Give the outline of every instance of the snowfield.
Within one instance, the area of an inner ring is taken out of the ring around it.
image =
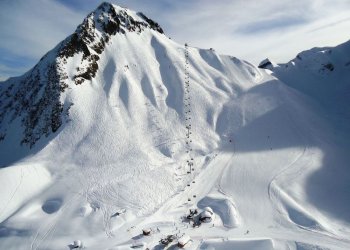
[[[63,70],[68,76],[68,87],[59,98],[64,105],[73,104],[69,110],[69,121],[61,126],[57,132],[41,138],[32,149],[20,143],[23,130],[17,117],[7,131],[8,135],[0,143],[0,240],[0,249],[70,249],[81,247],[88,249],[165,249],[159,242],[166,235],[189,236],[191,240],[185,245],[185,249],[291,249],[302,250],[350,249],[350,169],[349,110],[350,42],[332,49],[331,57],[320,48],[303,53],[308,60],[296,59],[285,65],[275,65],[268,70],[258,68],[245,61],[229,56],[220,55],[210,49],[202,49],[176,43],[156,30],[147,28],[141,32],[116,33],[106,44],[105,50],[99,55],[98,68],[95,78],[77,85],[73,79],[83,56],[80,52],[68,58]],[[209,206],[214,212],[211,222],[195,227],[186,218],[191,207],[201,211]],[[136,20],[142,21],[135,12],[113,5],[117,13],[124,10]],[[39,68],[54,57],[54,49],[45,60],[39,62]],[[166,249],[178,249],[178,241],[174,239]],[[142,234],[142,229],[152,229],[149,237]],[[330,61],[335,69],[330,71]]]

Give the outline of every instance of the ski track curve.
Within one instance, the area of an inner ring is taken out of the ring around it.
[[[305,156],[309,154],[309,149],[307,145],[308,144],[306,140],[310,137],[306,134],[301,131],[301,130],[297,125],[291,114],[292,113],[290,105],[285,105],[286,109],[286,113],[285,114],[289,120],[289,124],[291,124],[294,130],[303,144],[302,148],[303,148],[299,155],[291,162],[279,172],[274,175],[269,182],[267,189],[268,189],[268,195],[271,202],[276,211],[285,219],[285,215],[279,210],[277,203],[278,198],[271,189],[275,189],[276,193],[280,193],[279,189],[274,187],[276,180],[282,176],[293,175],[297,173],[299,176],[301,173],[300,168],[304,168],[312,161],[312,157],[307,157],[308,160],[298,167],[297,163],[301,161]],[[300,225],[296,224],[299,227],[306,230],[310,230],[310,229]],[[286,173],[292,170],[292,168],[299,168],[290,173]],[[288,97],[287,100],[288,103]],[[276,195],[279,196],[281,195]]]
[[[30,245],[30,249],[33,250],[37,250],[41,245],[46,243],[45,242],[46,238],[53,233],[58,222],[58,220],[63,213],[64,215],[64,211],[70,207],[73,202],[77,197],[80,194],[75,194],[72,198],[65,203],[56,213],[53,218],[49,219],[50,220],[46,223],[42,224],[38,229]]]
[[[1,216],[7,208],[12,201],[17,192],[22,184],[23,180],[24,172],[23,174],[23,169],[21,166],[20,171],[20,179],[18,183],[18,184],[15,189],[11,195],[9,199],[1,210],[0,213],[0,218]]]

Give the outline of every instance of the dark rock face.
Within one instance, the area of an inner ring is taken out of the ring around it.
[[[90,13],[78,27],[74,34],[63,43],[59,53],[59,55],[63,60],[73,56],[78,53],[83,52],[83,57],[81,63],[88,66],[83,68],[79,68],[78,72],[74,77],[75,84],[81,84],[85,81],[94,78],[98,69],[99,56],[104,50],[111,37],[118,33],[135,32],[140,33],[148,28],[163,33],[162,29],[158,24],[141,13],[136,14],[146,22],[137,21],[124,10],[119,10],[118,14],[112,4],[106,3],[102,3],[94,12]]]
[[[138,15],[144,19],[150,26],[153,29],[157,31],[162,34],[164,33],[162,28],[160,27],[158,23],[155,22],[147,17],[141,12],[139,12]]]
[[[69,86],[68,76],[64,69],[68,59],[80,53],[82,54],[80,66],[72,78],[75,84],[79,85],[94,78],[98,70],[100,57],[111,38],[118,33],[123,34],[130,32],[140,33],[147,29],[152,29],[163,34],[163,31],[159,25],[141,13],[137,13],[138,21],[129,15],[127,10],[122,8],[116,8],[112,5],[108,3],[102,3],[94,12],[90,13],[78,27],[74,33],[63,41],[53,50],[44,56],[36,66],[22,77],[14,78],[8,80],[0,84],[0,142],[6,139],[7,132],[15,121],[19,121],[23,129],[23,138],[20,143],[32,147],[43,136],[47,137],[52,133],[57,132],[63,123],[69,121],[69,109],[73,104],[62,101],[61,96]]]
[[[25,144],[31,147],[43,136],[47,136],[54,132],[56,132],[68,116],[69,109],[71,105],[64,105],[60,100],[61,93],[69,86],[62,81],[59,72],[57,63],[50,63],[41,69],[37,66],[33,68],[31,72],[24,77],[18,82],[12,79],[4,83],[5,90],[0,92],[0,119],[2,140],[5,140],[7,128],[18,118],[24,128],[23,137],[20,144]]]
[[[334,69],[334,65],[332,63],[328,63],[324,65],[323,65],[325,69],[330,70],[328,71],[333,71]]]
[[[268,69],[273,66],[270,60],[268,59],[266,59],[261,62],[260,63],[258,66],[258,68],[267,69]]]

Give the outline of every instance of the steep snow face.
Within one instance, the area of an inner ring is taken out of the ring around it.
[[[350,89],[349,73],[350,71],[350,40],[333,48],[332,47],[320,48],[314,48],[310,50],[299,53],[296,58],[285,64],[275,66],[271,69],[277,77],[292,87],[297,89],[320,101],[324,106],[334,112],[341,113],[349,117],[350,113],[349,105]]]
[[[76,54],[82,53],[80,65],[73,76],[75,84],[81,84],[86,80],[91,80],[95,75],[99,66],[99,56],[105,49],[106,45],[112,37],[118,33],[123,34],[135,32],[139,34],[144,31],[151,29],[163,34],[162,28],[155,22],[148,18],[143,13],[136,13],[130,10],[114,5],[107,3],[102,3],[94,12],[90,13],[78,27],[74,34],[68,38],[61,45],[59,55],[64,61]]]
[[[319,48],[314,48],[310,50],[299,53],[296,58],[285,64],[278,65],[271,68],[272,74],[291,87],[297,90],[310,98],[309,102],[314,108],[313,118],[303,126],[308,135],[308,144],[316,147],[323,152],[324,156],[322,161],[321,168],[307,176],[298,179],[306,184],[305,192],[308,196],[309,202],[327,214],[334,216],[338,220],[349,223],[350,218],[343,208],[349,206],[350,200],[349,186],[344,183],[349,183],[350,179],[349,163],[350,157],[348,151],[350,144],[350,40],[335,47]],[[295,194],[297,189],[295,185],[286,186],[282,184],[283,189]],[[305,115],[299,118],[304,119]]]
[[[107,3],[102,3],[96,10],[88,15],[72,35],[59,44],[51,51],[44,56],[36,66],[22,77],[11,79],[1,84],[0,89],[1,100],[0,105],[0,121],[1,125],[0,136],[0,141],[4,140],[7,136],[9,141],[18,134],[18,130],[23,131],[23,137],[10,142],[16,146],[19,140],[21,144],[32,147],[42,137],[47,137],[58,130],[63,123],[67,122],[69,110],[72,104],[63,100],[67,89],[73,84],[78,85],[95,77],[100,65],[100,58],[111,38],[117,34],[135,33],[140,34],[144,31],[154,30],[160,33],[164,33],[159,25],[141,13],[136,13],[127,9]],[[17,128],[14,124],[21,123],[21,127]],[[18,147],[16,151],[22,151]],[[15,127],[15,131],[10,130]]]

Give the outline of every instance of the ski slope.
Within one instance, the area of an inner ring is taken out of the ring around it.
[[[22,128],[17,120],[7,129],[8,135],[0,143],[0,183],[4,183],[0,195],[0,249],[72,249],[74,240],[81,240],[86,249],[128,249],[139,244],[144,249],[163,249],[158,240],[169,234],[189,235],[192,240],[185,249],[350,249],[350,219],[348,213],[350,176],[347,166],[348,130],[336,122],[342,115],[334,116],[318,99],[294,85],[292,79],[305,79],[306,72],[269,70],[259,69],[247,62],[230,56],[220,55],[213,50],[201,49],[176,43],[160,32],[147,28],[140,33],[134,32],[117,33],[109,40],[100,56],[95,77],[78,85],[73,82],[83,54],[73,54],[62,69],[68,76],[66,82],[69,86],[59,98],[64,105],[73,104],[69,110],[69,121],[61,126],[56,133],[40,139],[32,149],[20,144]],[[184,218],[190,208],[197,207],[200,211],[209,206],[215,213],[213,221],[194,229]],[[124,11],[136,20],[142,21],[135,12],[113,5],[117,13]],[[37,66],[43,69],[55,54],[54,50]],[[151,236],[141,235],[144,228],[152,228]],[[188,159],[193,159],[193,172],[188,173]],[[175,240],[168,249],[177,249]],[[311,83],[318,81],[308,76]],[[11,78],[4,86],[16,80]]]

